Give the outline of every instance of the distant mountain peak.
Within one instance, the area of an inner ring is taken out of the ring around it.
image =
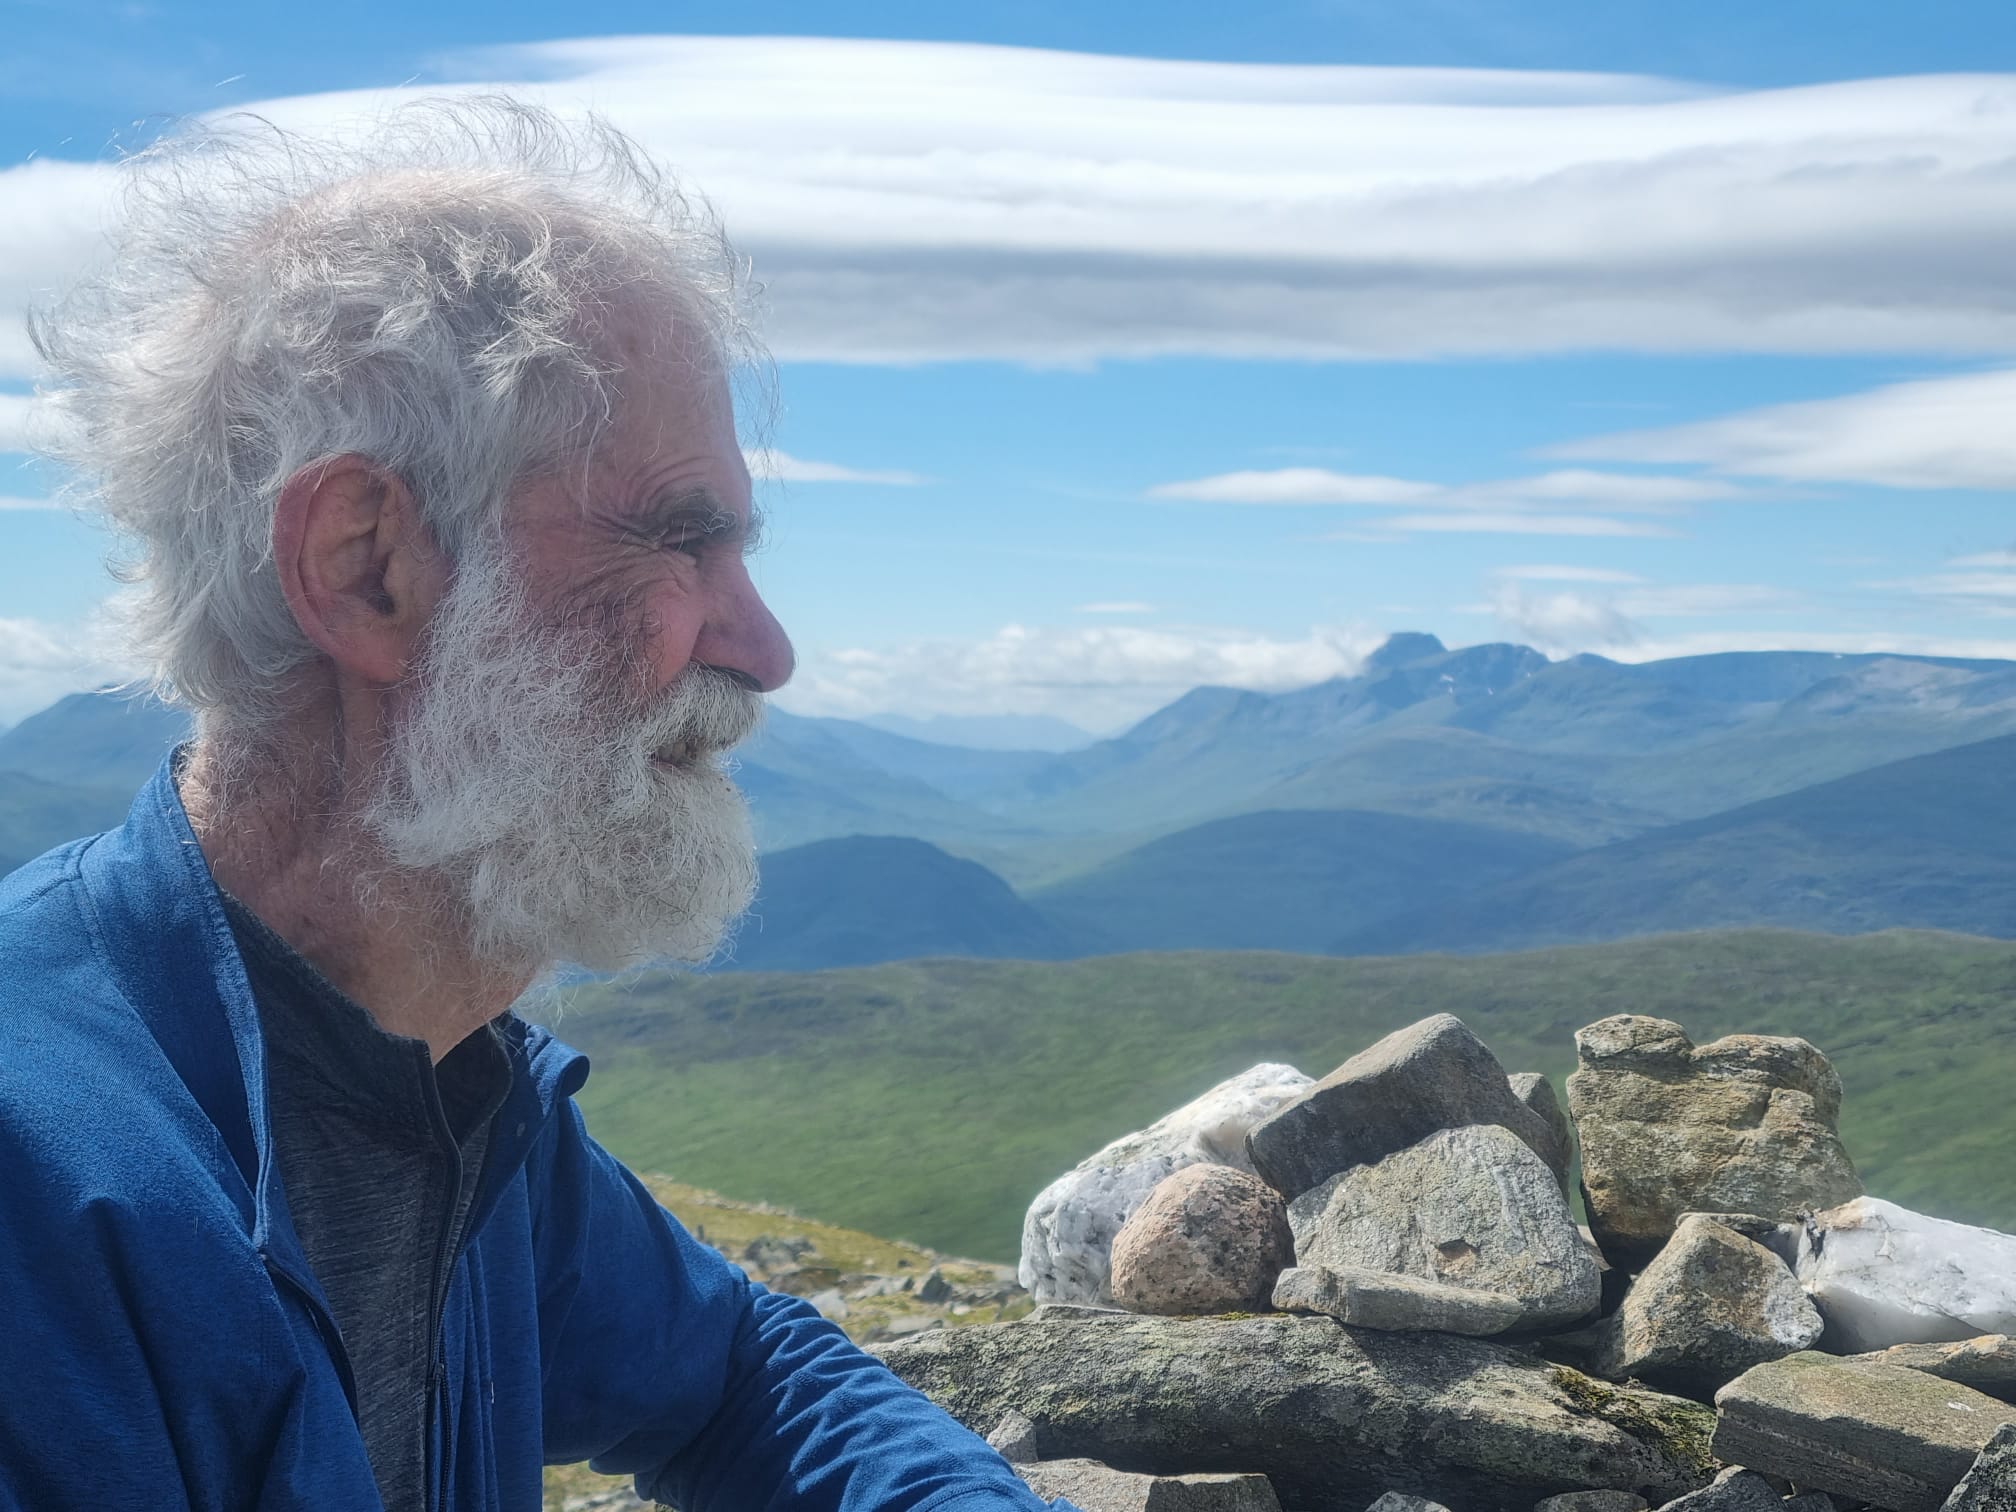
[[[1423,632],[1397,632],[1367,658],[1364,671],[1391,671],[1448,653],[1447,648],[1435,635]]]

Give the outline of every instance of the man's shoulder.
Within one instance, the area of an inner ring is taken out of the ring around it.
[[[0,1044],[14,1053],[0,1055],[0,1073],[23,1058],[46,1060],[59,1055],[87,1075],[101,1056],[115,1055],[126,1037],[147,1033],[112,968],[82,875],[81,862],[100,836],[57,848],[0,879]]]
[[[63,1064],[88,1077],[101,1057],[116,1056],[121,1040],[146,1031],[122,992],[93,919],[90,900],[82,879],[80,862],[95,840],[82,840],[51,852],[0,879],[0,1051],[0,1086],[8,1085],[5,1074],[26,1062]]]
[[[0,880],[0,1160],[8,1171],[9,1207],[16,1216],[32,1206],[46,1220],[86,1211],[130,1215],[238,1211],[230,1154],[128,994],[108,957],[79,874],[79,861],[93,842],[86,840],[54,851]]]
[[[15,937],[32,938],[39,925],[46,925],[58,915],[76,910],[78,899],[73,891],[79,881],[81,857],[103,836],[91,836],[67,842],[0,876],[0,939],[12,944]]]

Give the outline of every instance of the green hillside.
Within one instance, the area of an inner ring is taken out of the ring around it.
[[[1441,949],[1483,951],[1741,925],[1852,933],[1891,927],[1931,928],[1994,936],[2016,936],[2016,737],[2004,737],[1905,760],[1568,858],[1446,905],[1339,933],[1330,948],[1372,954]]]
[[[1563,844],[1482,826],[1408,816],[1347,811],[1269,811],[1214,821],[1151,842],[1078,878],[1030,894],[1030,900],[1082,949],[1077,952],[1185,949],[1258,949],[1326,952],[1342,931],[1407,910],[1446,902],[1471,889],[1534,870],[1568,852]]]
[[[1624,1010],[1675,1018],[1701,1039],[1732,1031],[1804,1034],[1834,1056],[1847,1088],[1843,1132],[1875,1192],[1949,1216],[2016,1229],[2016,1099],[2008,1094],[2016,1069],[2016,944],[1925,933],[1893,933],[1850,939],[1748,930],[1484,958],[1339,959],[1254,953],[1138,955],[1059,963],[941,960],[797,975],[657,976],[570,989],[558,1031],[596,1061],[582,1098],[593,1129],[627,1162],[740,1197],[775,1201],[827,1220],[989,1259],[1014,1258],[1025,1204],[1052,1177],[1101,1145],[1260,1059],[1285,1060],[1318,1075],[1393,1028],[1443,1010],[1462,1015],[1514,1070],[1568,1071],[1575,1028]]]
[[[937,955],[1049,959],[1067,953],[1061,933],[996,875],[976,863],[955,858],[925,842],[903,837],[870,836],[825,840],[763,857],[759,898],[737,934],[729,965],[737,969],[802,970]]]

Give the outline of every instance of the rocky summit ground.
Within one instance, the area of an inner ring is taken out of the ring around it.
[[[1845,1088],[1827,1055],[1803,1038],[1740,1033],[1697,1042],[1678,1021],[1619,1013],[1580,1028],[1564,1102],[1545,1075],[1510,1073],[1461,1018],[1441,1013],[1390,1033],[1317,1079],[1283,1063],[1261,1063],[1088,1156],[1039,1194],[1025,1217],[1020,1277],[1041,1307],[1021,1322],[900,1338],[874,1347],[891,1368],[1020,1461],[1025,1478],[1094,1512],[1504,1512],[2016,1512],[2016,1465],[1997,1431],[2016,1422],[2016,1236],[1957,1223],[1869,1194],[1839,1131]],[[1578,1225],[1569,1188],[1579,1186],[1590,1226]]]
[[[1573,1033],[1578,1066],[1561,1097],[1545,1074],[1511,1072],[1463,1020],[1445,1012],[1392,1031],[1319,1078],[1280,1062],[1259,1063],[1065,1170],[1028,1205],[1018,1271],[947,1258],[659,1182],[659,1193],[696,1234],[773,1288],[802,1297],[999,1450],[1035,1490],[1089,1512],[1899,1512],[2016,1512],[2016,1236],[1915,1211],[1869,1191],[1839,1132],[1845,1087],[1825,1052],[1800,1038],[1740,1033],[1698,1041],[1676,1020],[1614,1013]],[[577,1474],[552,1488],[562,1512],[609,1512],[638,1505],[623,1487],[594,1488]]]

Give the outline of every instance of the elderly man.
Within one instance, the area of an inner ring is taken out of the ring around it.
[[[52,852],[0,886],[0,1505],[31,1509],[536,1509],[543,1463],[587,1460],[688,1511],[1040,1508],[1000,1459],[795,1299],[766,1293],[686,1234],[588,1134],[573,1102],[586,1062],[509,1010],[553,964],[706,958],[753,888],[747,820],[720,763],[792,668],[791,648],[747,574],[752,505],[729,396],[745,350],[736,265],[714,233],[617,133],[496,101],[412,107],[341,147],[254,125],[193,133],[140,159],[125,225],[103,269],[35,325],[62,419],[53,444],[132,543],[138,636],[162,686],[194,711],[197,733],[140,794],[123,828]]]

